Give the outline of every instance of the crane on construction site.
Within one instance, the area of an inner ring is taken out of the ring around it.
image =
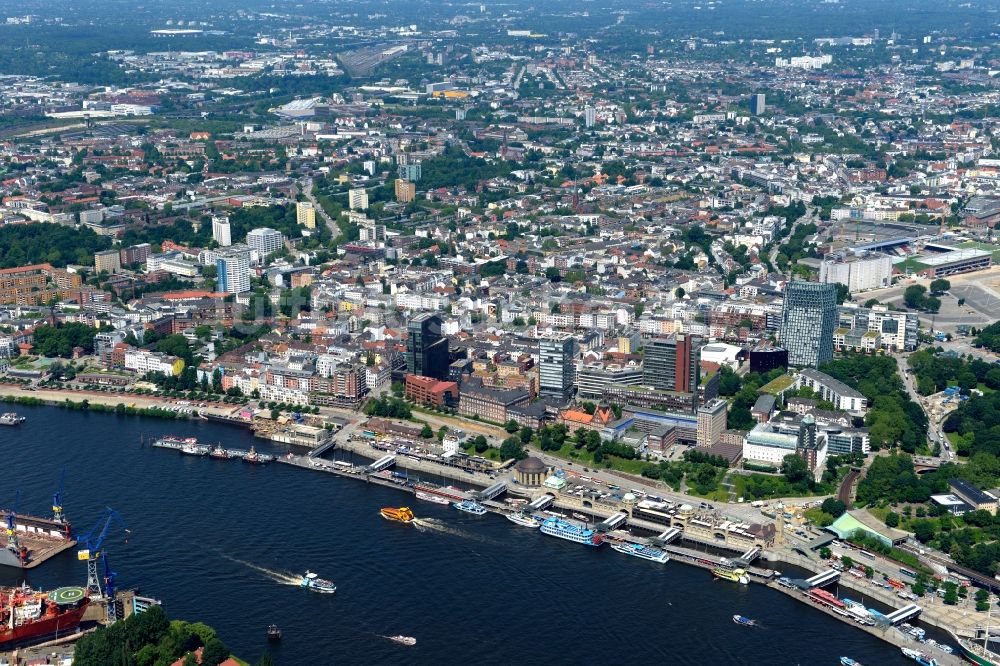
[[[125,542],[127,542],[129,531],[119,513],[110,507],[106,507],[104,512],[96,524],[88,533],[78,538],[78,542],[84,546],[78,551],[78,560],[87,562],[87,592],[91,599],[99,599],[103,596],[100,578],[98,574],[98,563],[101,559],[101,549],[108,535],[111,526],[116,523],[121,527],[125,535]]]

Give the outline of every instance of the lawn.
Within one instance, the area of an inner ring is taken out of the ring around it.
[[[777,395],[787,390],[793,386],[795,381],[791,375],[782,375],[767,383],[758,390],[762,393],[767,393],[773,395]]]
[[[612,456],[605,456],[603,461],[599,463],[594,462],[593,454],[584,447],[577,449],[568,439],[559,450],[547,452],[551,454],[587,467],[593,467],[613,469],[631,474],[640,475],[649,463],[639,459],[628,460]]]

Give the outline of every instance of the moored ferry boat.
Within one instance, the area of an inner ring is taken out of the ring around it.
[[[920,666],[938,666],[938,662],[930,656],[918,651],[904,647],[901,650],[904,656],[915,661]]]
[[[219,445],[211,448],[209,454],[210,457],[217,459],[229,459],[232,457],[231,452]]]
[[[733,582],[739,583],[744,585],[749,583],[749,579],[744,569],[736,568],[732,568],[720,566],[712,569],[712,573],[715,577]]]
[[[483,515],[487,513],[487,509],[481,505],[471,500],[463,500],[465,501],[453,503],[452,505],[455,509],[475,515]]]
[[[510,513],[505,516],[507,519],[515,524],[525,527],[536,529],[541,526],[541,522],[537,520],[533,517],[522,513]]]
[[[200,457],[208,455],[210,451],[210,447],[203,445],[197,443],[197,439],[182,445],[180,449],[181,453],[185,455],[198,456]]]
[[[387,520],[401,522],[407,524],[411,523],[415,521],[415,517],[411,510],[407,507],[394,508],[392,507],[383,507],[380,511],[380,515]]]
[[[660,563],[665,563],[669,561],[669,555],[664,551],[658,549],[651,546],[631,543],[615,543],[610,546],[615,551],[628,555]]]
[[[544,521],[541,525],[541,532],[548,535],[582,544],[588,546],[600,546],[603,542],[603,537],[599,534],[592,530],[571,522],[552,516]]]
[[[453,486],[439,486],[427,483],[419,483],[413,486],[415,492],[421,492],[427,495],[431,495],[445,498],[447,503],[456,502],[460,502],[467,499],[465,492],[458,488]]]
[[[451,504],[450,500],[444,496],[432,494],[418,489],[415,493],[416,498],[421,500],[443,505]]]
[[[47,639],[72,634],[78,629],[89,602],[86,590],[79,587],[62,587],[47,593],[35,591],[25,586],[13,589],[7,588],[0,589],[0,650],[42,642]]]

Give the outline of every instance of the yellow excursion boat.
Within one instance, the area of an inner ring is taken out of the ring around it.
[[[415,517],[412,511],[406,507],[395,508],[391,507],[384,507],[379,511],[382,517],[388,520],[396,521],[408,524],[414,521]]]
[[[749,579],[744,569],[723,567],[717,567],[712,570],[712,574],[718,578],[744,584],[749,584]]]

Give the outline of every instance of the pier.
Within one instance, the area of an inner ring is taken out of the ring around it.
[[[931,653],[941,666],[956,666],[962,662],[960,658],[922,644],[893,626],[921,615],[922,609],[915,604],[909,604],[887,615],[888,623],[872,626],[861,624],[840,609],[833,608],[808,596],[807,591],[838,583],[892,607],[900,600],[877,589],[860,590],[834,570],[825,570],[800,583],[801,587],[778,585],[776,571],[752,565],[764,552],[759,546],[736,549],[733,544],[699,538],[680,529],[629,516],[627,512],[602,505],[604,518],[594,529],[604,532],[609,540],[637,543],[652,543],[669,554],[673,561],[709,571],[719,566],[723,558],[704,551],[671,543],[680,539],[709,548],[735,551],[741,554],[738,560],[730,560],[746,570],[751,584],[763,584],[791,596],[830,616],[849,623],[875,637],[901,647],[907,647]],[[414,492],[413,483],[405,474],[387,471],[394,464],[403,468],[416,468],[439,477],[452,478],[482,486],[483,490],[468,492],[469,496],[479,499],[489,512],[504,515],[516,509],[494,499],[506,491],[522,494],[529,489],[520,487],[510,488],[485,474],[468,472],[438,463],[432,467],[430,461],[414,460],[404,455],[385,455],[369,465],[327,460],[311,455],[288,454],[277,459],[278,463],[361,480],[410,493]],[[522,510],[529,513],[538,513],[548,510],[583,511],[595,516],[595,506],[583,506],[573,498],[556,496],[546,491],[522,506]],[[777,549],[766,552],[768,558],[815,570],[816,563]],[[625,524],[655,534],[647,539],[622,530]],[[954,629],[923,617],[924,621],[954,635]],[[357,453],[370,458],[373,451],[366,449]]]
[[[809,588],[823,587],[839,581],[840,577],[840,573],[834,569],[829,569],[806,580],[804,585]]]
[[[915,604],[911,603],[891,613],[886,616],[887,621],[893,626],[901,624],[915,618],[921,613],[922,609],[921,607]]]
[[[625,524],[628,518],[628,514],[623,511],[609,517],[595,527],[595,531],[601,532],[603,533],[610,532]]]

